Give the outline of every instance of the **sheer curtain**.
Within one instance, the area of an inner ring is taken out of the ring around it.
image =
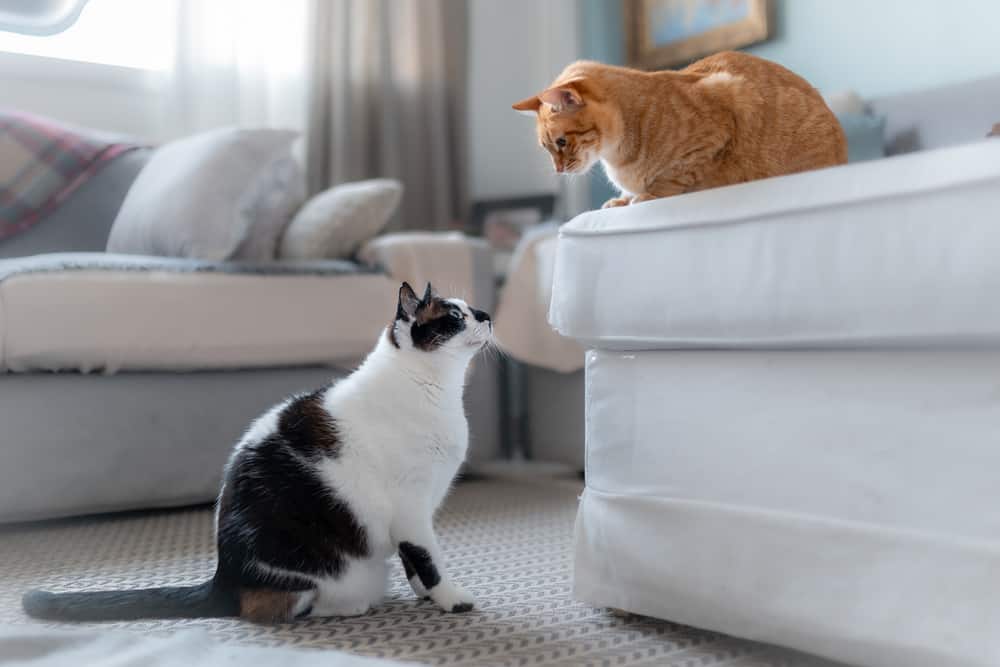
[[[436,229],[452,227],[465,212],[464,102],[467,22],[465,0],[313,0],[311,20],[310,103],[306,149],[311,191],[316,191],[336,183],[378,176],[399,178],[406,188],[395,226],[399,228]]]
[[[405,192],[395,228],[443,229],[455,226],[465,213],[464,101],[467,21],[465,0],[171,0],[176,2],[177,30],[175,65],[167,78],[162,123],[170,139],[225,125],[284,127],[304,132],[300,147],[312,193],[342,182],[375,177],[392,177],[403,181]]]
[[[164,106],[164,122],[173,136],[181,136],[214,127],[227,125],[280,127],[305,131],[308,103],[308,25],[310,0],[175,0],[177,4],[177,35],[175,65],[166,82],[169,103]]]

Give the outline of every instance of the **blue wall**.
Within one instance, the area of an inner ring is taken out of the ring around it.
[[[623,64],[625,60],[625,50],[622,5],[621,0],[581,0],[580,26],[582,34],[581,49],[583,58],[611,64]],[[599,208],[604,202],[618,194],[605,177],[601,166],[595,166],[590,173],[590,208]]]
[[[995,0],[803,0],[776,0],[776,32],[774,40],[746,49],[752,53],[777,61],[803,76],[819,89],[826,91],[854,89],[863,97],[875,97],[931,87],[1000,73],[1000,1]]]

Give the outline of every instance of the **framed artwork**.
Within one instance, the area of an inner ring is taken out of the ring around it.
[[[744,47],[769,38],[771,28],[771,0],[624,0],[627,48],[632,66],[648,69],[656,69],[681,66],[699,58],[719,51]]]

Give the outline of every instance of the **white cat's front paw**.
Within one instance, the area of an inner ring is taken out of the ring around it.
[[[429,595],[426,589],[416,574],[415,574],[408,580],[412,590],[418,599],[423,599],[428,597]]]
[[[430,597],[441,609],[447,612],[456,613],[471,611],[475,605],[474,597],[467,591],[453,584],[443,582],[430,591]]]

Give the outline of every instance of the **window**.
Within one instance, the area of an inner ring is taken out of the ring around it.
[[[177,0],[89,0],[77,22],[64,32],[49,36],[24,35],[0,31],[0,51],[5,52],[155,71],[169,70],[173,66],[176,48]]]

